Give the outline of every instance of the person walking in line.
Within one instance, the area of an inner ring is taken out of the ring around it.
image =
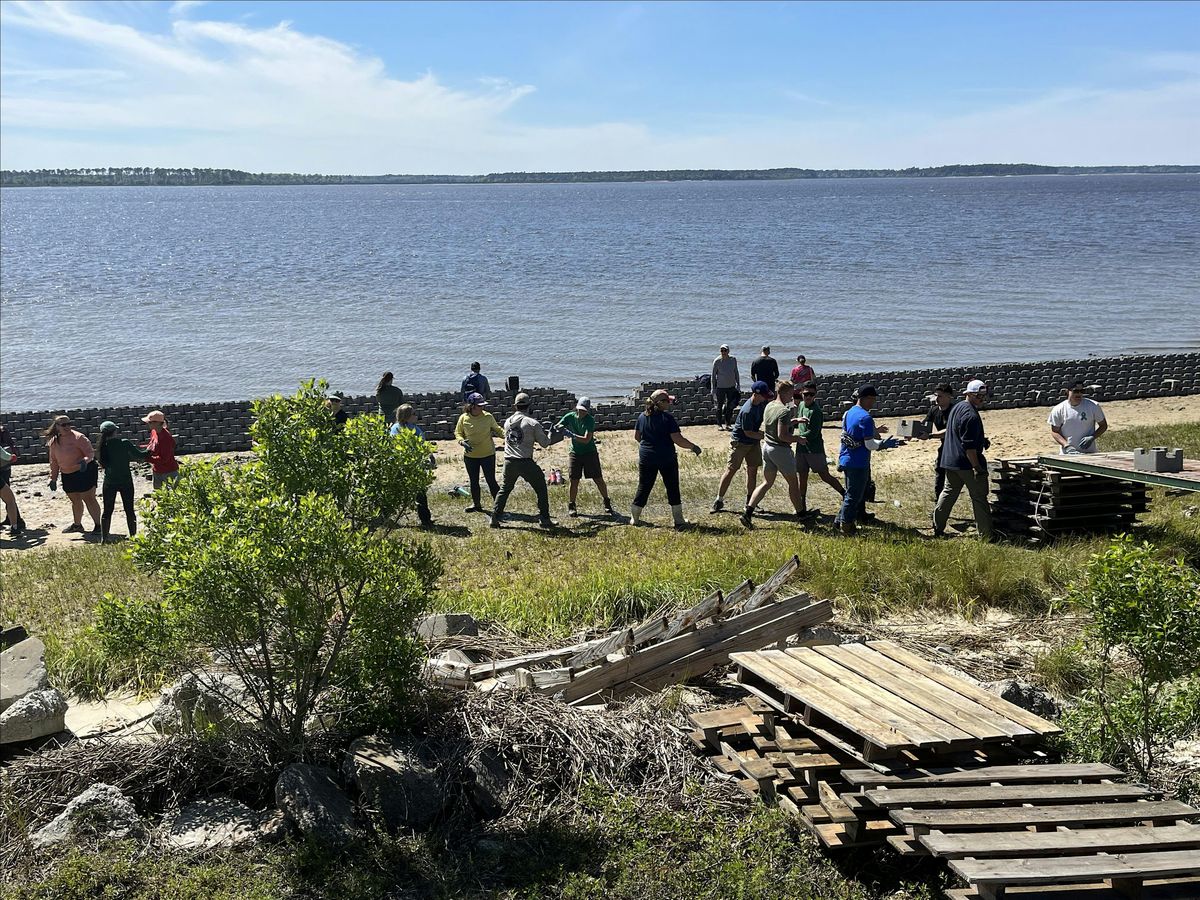
[[[471,371],[463,380],[461,384],[461,390],[465,401],[468,396],[473,393],[478,393],[486,400],[490,400],[491,394],[489,381],[481,372],[481,364],[476,360],[470,367]]]
[[[101,424],[96,456],[104,472],[102,491],[103,508],[101,524],[101,542],[110,542],[110,526],[117,496],[120,495],[127,525],[128,536],[134,536],[137,530],[134,500],[134,483],[130,465],[132,461],[146,459],[150,454],[149,449],[140,449],[127,439],[115,437],[119,428],[113,421],[106,421]]]
[[[770,385],[775,385],[779,378],[779,368],[777,362],[770,354],[771,348],[763,345],[760,356],[751,364],[751,380],[757,382],[764,382]]]
[[[180,466],[175,454],[176,440],[168,428],[164,412],[160,410],[151,410],[141,421],[150,427],[151,433],[149,441],[144,447],[148,452],[152,475],[152,487],[156,491],[165,484],[172,483],[178,479],[180,474]]]
[[[515,412],[504,422],[505,456],[502,485],[496,497],[490,524],[490,528],[500,528],[508,499],[518,480],[523,479],[531,485],[537,498],[539,513],[539,526],[544,529],[552,529],[555,525],[550,516],[549,501],[545,474],[533,458],[535,446],[548,447],[551,441],[541,423],[529,415],[531,399],[527,393],[521,391],[514,399]]]
[[[422,440],[426,440],[424,431],[417,423],[418,418],[415,408],[410,404],[402,404],[395,412],[396,422],[389,428],[389,434],[394,437],[406,432],[412,432]],[[418,495],[415,504],[421,528],[429,528],[434,525],[428,503],[427,490]],[[431,469],[436,468],[436,459],[431,453],[426,462],[426,468]]]
[[[927,440],[938,439],[939,448],[934,460],[935,475],[934,494],[935,503],[940,496],[945,484],[945,471],[941,466],[940,457],[950,410],[955,401],[953,390],[947,382],[937,385],[931,399],[933,403],[924,420],[924,424],[928,430],[922,439]]]
[[[11,486],[12,465],[19,456],[15,443],[4,426],[0,424],[0,500],[3,500],[6,514],[3,524],[9,526],[11,536],[20,536],[25,531],[25,522],[21,517],[17,501]]]
[[[464,463],[469,479],[472,504],[466,508],[465,512],[482,512],[480,476],[486,480],[491,498],[495,500],[500,488],[496,478],[496,455],[493,437],[504,437],[504,432],[491,413],[486,411],[489,402],[479,393],[473,392],[466,396],[466,408],[457,421],[454,434],[464,452]]]
[[[741,396],[740,387],[740,377],[736,358],[731,355],[728,344],[722,344],[719,349],[719,356],[713,361],[710,389],[717,411],[718,431],[728,431],[732,426],[734,414]]]
[[[863,516],[868,485],[871,480],[870,456],[872,444],[877,446],[881,435],[887,432],[886,427],[876,425],[870,412],[876,402],[877,390],[873,384],[865,384],[856,391],[857,401],[844,415],[839,462],[845,476],[845,488],[842,505],[835,519],[835,524],[844,535],[854,535],[857,530],[856,521]]]
[[[729,460],[719,484],[717,496],[712,505],[711,512],[717,513],[724,509],[724,497],[733,479],[744,463],[747,471],[746,497],[748,502],[756,487],[758,471],[762,464],[761,444],[763,437],[762,425],[766,404],[776,396],[767,382],[755,381],[751,389],[751,396],[742,406],[738,413],[732,430]]]
[[[795,452],[797,467],[798,488],[801,500],[800,508],[803,514],[808,514],[806,499],[809,473],[814,473],[842,497],[846,494],[843,486],[829,471],[822,431],[824,420],[823,409],[818,401],[815,381],[808,380],[798,390],[800,400],[795,409],[797,421]]]
[[[791,382],[795,388],[799,388],[809,382],[815,382],[815,372],[811,366],[807,365],[805,356],[801,354],[796,357],[797,365],[792,368],[790,375]]]
[[[393,421],[394,413],[405,401],[404,392],[398,387],[394,385],[394,374],[390,371],[386,371],[381,377],[375,389],[375,396],[378,412],[390,426]]]
[[[47,443],[50,466],[49,488],[51,492],[57,491],[57,477],[62,476],[63,488],[71,503],[73,524],[63,529],[63,533],[83,533],[82,517],[85,506],[93,522],[93,534],[102,534],[101,510],[96,497],[98,470],[92,445],[86,436],[72,428],[70,418],[64,414],[54,418],[42,434]]]
[[[679,482],[677,446],[700,456],[702,449],[682,435],[679,425],[669,410],[675,398],[663,389],[657,389],[646,399],[644,410],[639,416],[634,431],[635,440],[639,443],[638,471],[639,475],[638,489],[631,506],[630,526],[640,525],[643,512],[656,481],[661,476],[672,515],[675,530],[682,530],[689,526],[684,517]]]
[[[799,490],[796,453],[792,447],[798,440],[794,433],[793,416],[793,387],[790,381],[780,380],[776,386],[776,398],[765,406],[763,421],[763,481],[752,494],[741,517],[742,525],[751,528],[754,511],[772,487],[777,474],[782,475],[788,486],[789,496],[797,517],[804,515],[804,499]]]
[[[603,477],[595,436],[595,424],[590,397],[580,397],[576,404],[575,410],[562,416],[556,425],[571,435],[568,515],[576,518],[578,514],[576,504],[580,482],[585,476],[593,481],[600,493],[606,512],[611,516],[617,515],[612,507],[606,483]]]
[[[1094,453],[1097,449],[1096,441],[1108,430],[1108,423],[1100,405],[1085,396],[1086,386],[1082,381],[1075,381],[1066,388],[1066,398],[1052,409],[1047,420],[1053,439],[1059,446],[1059,454]]]
[[[944,535],[950,514],[962,490],[966,488],[971,500],[975,522],[979,535],[987,541],[993,537],[992,517],[988,501],[989,487],[987,464],[984,454],[987,442],[979,410],[984,406],[987,396],[987,387],[981,380],[971,380],[964,392],[964,401],[953,405],[949,413],[939,461],[946,474],[946,482],[933,511],[933,534],[938,537]]]

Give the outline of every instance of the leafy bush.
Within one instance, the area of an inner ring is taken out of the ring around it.
[[[145,514],[145,528],[131,543],[134,563],[159,575],[163,586],[163,609],[172,630],[183,645],[213,650],[245,685],[244,711],[254,716],[285,757],[302,755],[309,716],[336,701],[340,711],[384,723],[398,716],[416,683],[419,651],[411,636],[413,623],[425,606],[442,567],[429,549],[392,538],[391,528],[427,487],[430,477],[423,464],[430,447],[410,433],[391,438],[381,416],[358,416],[339,428],[323,405],[324,384],[308,382],[292,397],[275,397],[255,402],[255,458],[248,463],[198,463],[171,489],[160,492]],[[155,628],[144,619],[126,629]]]
[[[1084,694],[1084,707],[1075,715],[1084,717],[1089,709],[1098,714],[1102,736],[1115,744],[1114,752],[1134,764],[1145,778],[1154,764],[1155,749],[1178,720],[1176,699],[1189,693],[1180,685],[1200,671],[1200,573],[1183,563],[1161,559],[1153,546],[1124,537],[1091,558],[1082,578],[1070,587],[1068,598],[1092,614],[1084,634],[1098,665],[1098,682]]]

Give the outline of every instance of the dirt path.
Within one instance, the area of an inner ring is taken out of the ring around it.
[[[48,489],[48,465],[15,466],[12,484],[29,531],[18,539],[11,538],[6,529],[0,538],[0,550],[78,545],[93,540],[89,535],[63,534],[61,529],[71,524],[70,506],[63,492],[51,493]],[[984,411],[983,417],[992,445],[989,455],[993,459],[1028,456],[1055,449],[1046,424],[1047,407]],[[1126,400],[1103,404],[1112,429],[1200,421],[1200,396]],[[631,431],[601,433],[601,452],[606,472],[618,495],[631,493],[637,450]],[[936,442],[915,442],[881,455],[874,464],[879,474],[928,473],[936,448]],[[465,480],[458,447],[452,442],[442,442],[435,485],[446,489]],[[686,436],[702,446],[707,454],[725,455],[729,436],[708,425],[684,428]],[[542,468],[557,467],[568,472],[568,445],[564,442],[538,454]],[[151,491],[147,467],[144,474],[135,474],[136,495],[142,497]],[[119,500],[111,531],[119,536],[126,532]],[[836,445],[836,430],[826,429],[826,450],[831,453]],[[535,416],[546,419],[563,411],[533,410]],[[883,419],[884,423],[895,429],[896,419]],[[84,526],[90,529],[91,521],[85,512]],[[503,419],[504,411],[496,410],[498,418]]]

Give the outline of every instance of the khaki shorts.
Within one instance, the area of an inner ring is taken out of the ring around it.
[[[828,473],[828,463],[823,453],[796,453],[797,470],[801,473],[807,473],[811,471],[818,473]]]
[[[780,445],[766,444],[763,449],[764,463],[764,475],[769,475],[773,472],[777,472],[785,477],[797,475],[797,466],[796,457],[790,445]]]
[[[758,441],[751,443],[736,442],[731,444],[728,465],[729,469],[735,471],[741,467],[744,461],[748,467],[757,468],[761,467],[763,461],[761,445]]]

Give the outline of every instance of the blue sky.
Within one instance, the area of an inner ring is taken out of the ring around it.
[[[0,157],[5,168],[110,165],[217,166],[253,170],[351,173],[797,166],[816,167],[896,167],[964,162],[1020,161],[1059,164],[1197,163],[1200,144],[1200,3],[647,3],[127,2],[63,3],[4,0],[0,5]]]

